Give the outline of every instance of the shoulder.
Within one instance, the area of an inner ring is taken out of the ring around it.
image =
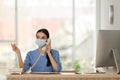
[[[54,49],[51,49],[51,54],[54,56],[59,56],[59,51]]]
[[[33,50],[32,50],[27,53],[27,55],[35,55],[33,54],[37,53],[37,49]]]
[[[51,48],[51,53],[58,54],[59,54],[58,50],[52,49]]]

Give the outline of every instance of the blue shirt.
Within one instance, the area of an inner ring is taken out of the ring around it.
[[[47,60],[46,55],[48,54],[43,54],[45,55],[41,56],[36,64],[31,70],[33,72],[54,72],[54,70],[52,66],[52,64],[49,66],[47,66]],[[39,51],[37,49],[29,52],[28,51],[26,58],[24,62],[24,72],[26,72],[35,62],[40,55],[41,55]],[[54,59],[58,65],[58,70],[56,71],[60,72],[62,68],[59,56],[59,52],[53,49],[51,49],[51,52]]]

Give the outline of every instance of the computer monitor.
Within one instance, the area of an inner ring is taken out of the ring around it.
[[[96,53],[96,68],[99,67],[111,67],[111,66],[115,67],[117,71],[115,72],[119,74],[120,72],[120,30],[98,30],[97,37],[97,46],[96,50],[97,48]]]

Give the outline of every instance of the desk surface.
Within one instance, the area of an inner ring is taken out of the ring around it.
[[[115,79],[119,78],[120,80],[120,75],[116,74],[23,74],[19,75],[7,75],[7,79],[9,80],[13,78],[15,79],[16,78],[71,78],[69,79],[76,78],[94,78],[98,79],[99,77],[99,79],[110,78],[114,79],[115,77]]]

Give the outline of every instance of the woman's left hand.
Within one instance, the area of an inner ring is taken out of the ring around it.
[[[46,51],[49,55],[51,48],[51,41],[50,38],[47,45],[46,43]]]

